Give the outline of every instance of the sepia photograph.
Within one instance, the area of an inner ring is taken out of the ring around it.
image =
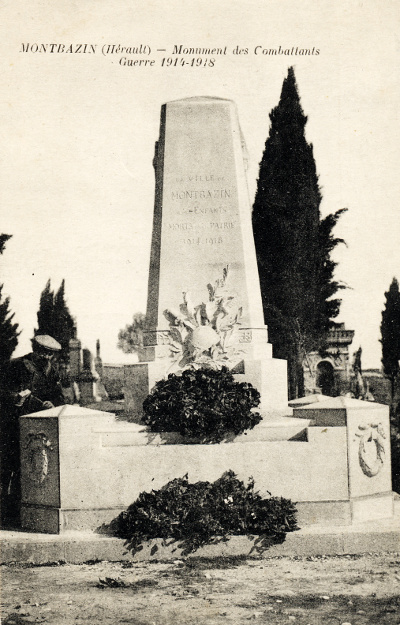
[[[321,625],[399,624],[400,614],[400,238],[399,9],[396,0],[199,0],[31,1],[2,2],[2,142],[0,198],[0,323],[1,621],[4,625],[110,623],[145,625],[247,623]]]

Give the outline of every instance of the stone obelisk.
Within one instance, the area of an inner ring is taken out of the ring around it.
[[[207,284],[212,283],[222,275],[223,268],[229,265],[229,293],[240,301],[243,312],[237,341],[243,356],[242,375],[261,391],[264,405],[271,409],[287,407],[286,363],[272,358],[272,346],[268,342],[267,328],[264,324],[260,288],[251,221],[251,213],[246,176],[246,152],[234,102],[213,97],[195,97],[167,103],[162,106],[160,130],[154,161],[156,184],[153,226],[144,348],[141,358],[150,388],[167,368],[169,345],[169,326],[164,314],[165,309],[177,309],[182,301],[182,293],[190,292],[192,301],[198,304],[207,300]],[[141,365],[130,368],[131,384],[137,395],[139,380],[138,373]]]

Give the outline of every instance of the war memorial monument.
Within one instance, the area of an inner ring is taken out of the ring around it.
[[[69,530],[94,530],[116,517],[144,491],[160,488],[170,480],[188,473],[190,481],[217,479],[225,470],[232,469],[243,481],[252,476],[259,491],[289,498],[297,504],[299,527],[311,525],[351,525],[358,522],[393,516],[393,495],[391,489],[389,407],[342,397],[330,398],[311,396],[288,405],[286,363],[273,358],[267,328],[264,324],[246,178],[246,151],[233,101],[200,96],[167,103],[162,107],[160,129],[154,162],[156,180],[145,339],[139,363],[125,367],[125,393],[130,422],[116,421],[113,414],[69,405],[21,417],[22,489],[22,528],[26,531],[60,534]],[[218,280],[228,266],[231,297],[240,303],[242,319],[230,341],[236,378],[252,383],[261,392],[262,422],[233,441],[216,444],[185,444],[178,435],[161,436],[150,432],[140,422],[141,405],[148,392],[171,369],[171,317],[178,318],[182,297],[197,303],[207,301],[207,285]]]

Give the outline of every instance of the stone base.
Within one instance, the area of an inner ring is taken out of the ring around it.
[[[125,412],[130,421],[140,422],[143,412],[143,403],[156,382],[165,376],[169,361],[163,360],[151,362],[142,362],[124,366],[124,384]]]
[[[261,398],[261,403],[259,407],[261,413],[266,414],[275,411],[283,411],[288,414],[287,368],[287,364],[285,360],[270,358],[253,360],[247,359],[243,360],[244,368],[244,374],[235,374],[235,379],[240,382],[246,382],[250,383],[260,392]]]
[[[118,562],[125,561],[171,561],[181,557],[208,558],[243,556],[250,558],[302,557],[373,553],[398,553],[400,541],[400,509],[395,519],[358,524],[354,526],[309,526],[297,531],[288,533],[283,543],[264,548],[258,537],[234,536],[227,541],[205,546],[186,556],[179,547],[179,542],[167,543],[161,539],[153,539],[143,544],[143,549],[133,554],[129,551],[125,540],[101,535],[90,532],[70,532],[60,535],[38,534],[6,531],[0,532],[1,545],[0,560],[2,564],[14,563],[35,565],[35,566],[57,562],[76,564],[87,562],[102,561]]]
[[[243,556],[259,558],[330,555],[359,554],[370,552],[381,553],[398,552],[400,541],[400,500],[397,494],[394,516],[390,519],[382,519],[349,525],[325,524],[326,523],[305,525],[298,531],[287,533],[285,541],[281,544],[271,546],[265,550],[260,550],[258,537],[235,536],[224,542],[203,547],[187,557],[221,557]],[[133,554],[129,551],[125,540],[91,532],[71,531],[58,534],[33,533],[17,531],[0,531],[1,550],[0,555],[1,564],[15,563],[37,565],[55,562],[80,563],[94,561],[129,561],[174,560],[183,555],[176,542],[166,544],[162,539],[154,539],[143,544],[143,549]]]
[[[360,500],[305,502],[296,502],[298,527],[321,526],[331,527],[336,526],[346,526],[378,520],[392,518],[394,513],[394,492],[373,496]],[[23,530],[30,532],[38,532],[50,534],[61,534],[71,531],[86,531],[90,529],[101,534],[108,534],[108,526],[126,507],[84,510],[65,510],[35,506],[23,505],[21,511],[21,526]]]
[[[219,444],[186,444],[174,439],[175,434],[154,434],[138,424],[114,421],[112,415],[74,406],[66,406],[21,417],[21,471],[23,528],[31,531],[62,532],[78,528],[92,530],[108,522],[137,499],[140,493],[160,489],[169,481],[187,474],[190,482],[205,481],[213,482],[228,470],[234,471],[240,480],[254,479],[256,489],[263,496],[273,495],[291,499],[298,507],[300,524],[345,524],[391,517],[394,511],[391,490],[389,419],[387,406],[375,406],[372,413],[368,403],[346,408],[346,425],[326,426],[310,426],[310,419],[280,418],[265,420],[247,434]],[[372,438],[375,431],[380,437],[381,450],[376,447]]]
[[[26,505],[22,505],[21,512],[21,526],[23,530],[30,532],[39,532],[51,534],[59,534],[70,531],[85,531],[89,528],[100,531],[103,525],[107,525],[123,511],[125,507],[106,509],[74,510],[63,510],[59,508],[52,508]]]
[[[60,520],[60,509],[21,505],[21,527],[24,531],[35,532],[39,531],[44,533],[57,534],[61,533],[62,527]]]
[[[353,522],[359,522],[372,521],[392,517],[394,512],[394,501],[393,492],[377,494],[373,496],[369,496],[354,498],[351,502],[351,514]]]
[[[237,368],[244,373],[234,373],[236,381],[250,383],[261,393],[261,403],[259,408],[263,414],[275,411],[280,411],[284,414],[288,414],[287,393],[287,368],[286,361],[267,357],[258,359],[244,359]],[[156,382],[166,376],[170,362],[167,358],[149,362],[142,362],[124,366],[124,389],[126,413],[130,421],[140,422],[143,411],[142,407],[144,401]]]
[[[388,492],[390,493],[378,494],[372,496],[352,499],[345,501],[300,502],[296,503],[298,523],[300,527],[312,525],[316,524],[329,526],[336,525],[348,525],[357,523],[370,522],[380,519],[391,518],[394,513],[394,492]]]

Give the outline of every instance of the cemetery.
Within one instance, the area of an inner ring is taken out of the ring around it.
[[[344,396],[331,397],[314,393],[288,403],[286,361],[273,357],[263,313],[246,178],[246,152],[234,102],[217,98],[198,97],[169,102],[162,106],[159,137],[154,161],[156,185],[144,344],[136,364],[124,366],[125,419],[117,418],[114,412],[100,409],[107,396],[101,378],[100,346],[94,364],[87,350],[82,357],[80,343],[76,336],[71,347],[71,366],[79,383],[81,405],[74,403],[20,416],[21,482],[21,530],[17,540],[11,535],[3,551],[3,559],[46,561],[50,547],[73,561],[98,558],[122,559],[129,557],[121,539],[104,536],[104,530],[144,492],[156,491],[187,474],[190,483],[214,482],[230,470],[246,484],[251,478],[259,495],[286,498],[296,504],[299,533],[289,534],[284,545],[273,545],[271,553],[342,553],[362,550],[370,539],[379,544],[380,527],[383,547],[390,550],[399,538],[395,528],[395,506],[391,480],[389,407]],[[143,411],[156,386],[170,374],[201,370],[202,366],[212,370],[230,369],[242,393],[256,388],[257,398],[249,411],[249,429],[223,431],[215,441],[147,425],[152,421]],[[240,553],[251,553],[255,540],[238,536],[217,548]],[[141,551],[138,558],[151,558],[154,554],[150,547]],[[30,548],[29,537],[35,535],[37,549]],[[47,535],[58,537],[50,544]],[[348,333],[342,328],[348,346]]]
[[[389,407],[345,397],[310,395],[287,404],[286,362],[272,357],[272,349],[264,323],[247,188],[245,147],[233,101],[201,97],[166,103],[163,107],[155,158],[156,187],[144,346],[138,363],[124,367],[124,386],[127,420],[116,420],[115,414],[73,404],[37,412],[20,417],[21,479],[21,529],[26,532],[62,535],[69,532],[96,532],[109,524],[144,492],[154,491],[187,474],[190,482],[218,480],[226,471],[233,471],[241,481],[252,479],[259,494],[283,497],[296,503],[298,526],[347,526],[394,517],[394,501],[391,486]],[[260,391],[259,414],[247,430],[220,436],[219,441],[205,444],[195,438],[187,440],[178,432],[147,428],[142,406],[155,384],[170,374],[203,367],[220,368],[224,365],[231,369],[237,383]],[[82,404],[107,399],[100,380],[101,362],[98,344],[96,369],[86,351],[79,376]],[[71,366],[80,369],[80,343],[76,338],[71,350]]]

